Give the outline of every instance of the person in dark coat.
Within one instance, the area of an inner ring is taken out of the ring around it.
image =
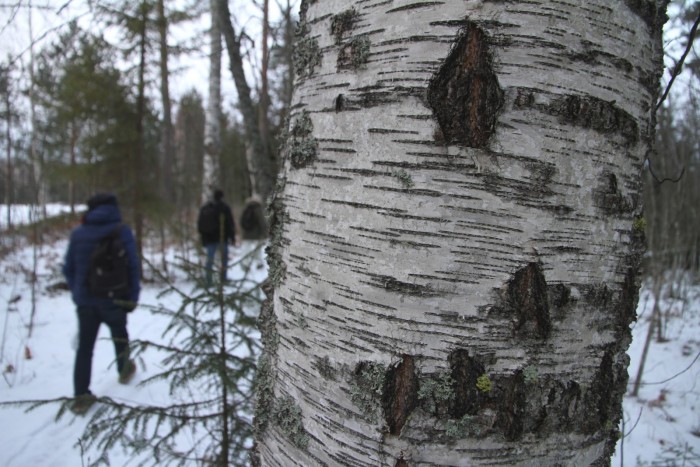
[[[120,383],[127,384],[132,378],[136,370],[136,365],[129,357],[129,339],[127,329],[127,313],[135,309],[140,293],[140,273],[135,240],[133,233],[129,227],[123,224],[116,196],[109,193],[100,193],[91,197],[87,203],[88,209],[81,224],[72,231],[63,266],[63,272],[71,292],[73,301],[76,305],[79,324],[79,340],[73,376],[75,400],[71,409],[77,414],[85,413],[95,401],[95,397],[90,391],[91,369],[94,345],[97,337],[100,324],[104,323],[109,327],[113,340]],[[129,295],[128,300],[116,300],[93,296],[86,286],[91,254],[101,240],[117,228],[128,257]]]
[[[221,231],[221,225],[217,222],[216,230],[208,231],[199,230],[202,244],[206,250],[207,258],[205,266],[206,274],[205,278],[207,285],[211,285],[212,281],[212,272],[214,260],[217,251],[220,251],[221,259],[221,268],[220,277],[223,283],[227,280],[228,252],[228,243],[235,245],[236,241],[235,234],[235,227],[231,208],[223,200],[224,193],[221,189],[216,189],[213,194],[213,200],[209,201],[206,205],[214,205],[216,212],[216,219],[223,219],[224,223],[223,227],[223,237]],[[204,211],[202,208],[198,221],[198,225],[202,226],[201,217]]]

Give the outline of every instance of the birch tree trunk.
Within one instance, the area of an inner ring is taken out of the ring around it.
[[[640,172],[653,138],[653,111],[661,63],[661,30],[665,17],[665,1],[551,0],[518,1],[303,0],[295,66],[298,74],[281,188],[274,199],[268,299],[261,314],[265,351],[259,363],[255,460],[263,465],[437,465],[608,465],[617,438],[628,365],[629,325],[635,316],[643,238],[633,223],[641,211]]]
[[[211,17],[210,40],[210,59],[209,94],[205,117],[205,131],[204,140],[205,148],[203,164],[203,180],[202,203],[210,198],[214,189],[219,186],[221,141],[221,69],[222,49],[219,4],[219,0],[210,0]]]

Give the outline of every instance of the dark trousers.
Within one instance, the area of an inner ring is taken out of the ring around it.
[[[75,396],[89,393],[93,352],[100,324],[104,322],[110,329],[115,350],[118,374],[120,374],[129,360],[129,351],[127,326],[127,312],[122,308],[115,305],[107,306],[78,306],[77,310],[79,321],[79,341],[74,370],[74,390]]]
[[[211,243],[204,245],[206,251],[207,257],[205,265],[206,275],[205,277],[207,285],[211,285],[212,281],[212,273],[214,262],[214,258],[217,252],[220,252],[221,258],[221,266],[220,277],[223,282],[227,279],[228,253],[228,245],[226,241],[221,243],[217,242],[218,243]]]

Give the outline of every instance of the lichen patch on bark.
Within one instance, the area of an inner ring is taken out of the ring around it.
[[[352,30],[359,16],[358,12],[354,7],[334,15],[331,19],[331,34],[334,36],[336,44],[340,44],[347,33]]]
[[[492,65],[492,59],[489,49],[488,37],[484,31],[474,23],[469,22],[460,33],[456,42],[443,64],[431,80],[428,89],[428,102],[438,123],[441,136],[446,144],[455,144],[478,148],[485,147],[494,131],[498,114],[503,104],[504,98]]]
[[[342,45],[338,54],[337,63],[337,69],[357,69],[368,62],[371,48],[371,41],[368,36],[362,35],[353,38],[343,45]]]
[[[291,132],[290,150],[290,156],[292,167],[298,169],[305,167],[316,161],[318,152],[318,141],[313,135],[313,124],[308,111],[303,111],[295,122]]]

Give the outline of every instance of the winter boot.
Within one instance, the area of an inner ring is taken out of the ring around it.
[[[87,393],[75,397],[70,409],[75,415],[84,415],[92,406],[96,402],[97,398],[91,393]]]
[[[133,378],[136,372],[136,365],[133,360],[129,360],[123,369],[119,377],[119,383],[124,385],[128,384]]]

